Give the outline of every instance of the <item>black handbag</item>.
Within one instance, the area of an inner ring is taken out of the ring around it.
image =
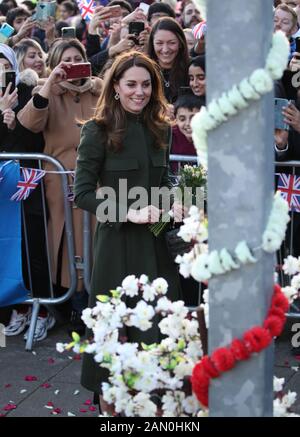
[[[165,237],[168,249],[170,256],[174,261],[178,254],[179,255],[183,255],[183,254],[188,252],[192,249],[193,245],[193,243],[189,242],[185,242],[181,237],[177,235],[180,229],[181,228],[172,228],[172,229],[168,231],[165,233]]]

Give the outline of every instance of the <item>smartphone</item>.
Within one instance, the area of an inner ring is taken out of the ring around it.
[[[135,22],[129,22],[129,33],[130,35],[134,35],[134,37],[132,38],[136,45],[140,44],[139,43],[138,38],[141,32],[144,31],[145,27],[144,22],[133,21]]]
[[[16,75],[15,71],[11,70],[6,70],[1,72],[1,85],[2,95],[5,93],[6,89],[10,82],[12,84],[10,89],[10,93],[12,93],[14,90],[16,86]]]
[[[76,31],[75,27],[62,27],[61,32],[61,37],[67,39],[72,39],[76,38]]]
[[[5,42],[15,31],[15,29],[13,27],[6,23],[3,23],[0,29],[0,42]]]
[[[290,126],[286,123],[284,121],[284,116],[282,113],[283,108],[288,106],[290,102],[291,103],[295,104],[293,100],[282,99],[280,98],[275,98],[275,129],[285,130],[289,130]]]
[[[150,5],[147,4],[143,2],[141,2],[138,7],[140,9],[141,9],[146,16],[148,15],[148,12]]]
[[[38,2],[36,8],[36,17],[35,17],[37,21],[47,21],[49,17],[55,17],[56,7],[56,1],[51,1],[53,2]]]
[[[76,79],[87,78],[91,76],[91,65],[88,61],[88,63],[81,63],[73,64],[68,68],[64,68],[67,74],[67,80],[74,79]]]
[[[117,5],[113,6],[108,6],[110,14],[110,17],[113,18],[119,17],[122,16],[122,11],[121,6]]]

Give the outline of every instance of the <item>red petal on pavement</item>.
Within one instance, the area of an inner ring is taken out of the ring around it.
[[[54,364],[55,362],[56,361],[52,358],[49,358],[48,360],[48,364]]]
[[[296,360],[300,361],[300,355],[296,355],[295,358]]]
[[[81,356],[82,355],[78,354],[74,356],[73,359],[74,360],[81,360]]]
[[[45,383],[43,384],[39,387],[46,388],[47,389],[51,387],[52,386],[48,383]]]
[[[5,411],[10,411],[15,409],[18,407],[14,404],[8,404],[2,409]]]
[[[97,408],[93,406],[90,406],[89,409],[89,411],[93,412],[97,411]]]
[[[87,413],[87,410],[82,408],[79,410],[81,413]]]
[[[61,414],[62,412],[63,411],[59,408],[55,408],[55,409],[51,411],[51,414],[56,414],[54,415],[58,414]]]
[[[12,385],[11,384],[7,384],[3,387],[8,388],[12,387]]]
[[[85,405],[92,405],[92,400],[89,399],[87,400],[82,404]]]
[[[53,407],[55,405],[51,402],[48,402],[46,405],[50,407]]]
[[[284,363],[284,365],[288,366],[289,365],[289,361],[286,360]]]
[[[37,381],[37,377],[36,376],[28,375],[26,376],[25,376],[24,380],[27,381]]]

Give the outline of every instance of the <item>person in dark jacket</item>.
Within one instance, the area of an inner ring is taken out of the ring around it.
[[[155,24],[150,34],[148,48],[148,54],[150,58],[155,60],[160,67],[163,79],[164,89],[164,93],[169,103],[173,104],[179,95],[181,87],[185,87],[189,85],[188,74],[189,54],[186,39],[182,29],[175,19],[169,17],[165,17],[159,19]]]
[[[168,169],[168,134],[170,130],[167,117],[167,104],[163,96],[160,76],[155,63],[146,56],[138,52],[131,52],[122,55],[116,59],[106,78],[103,91],[98,102],[94,117],[83,126],[79,146],[75,182],[75,201],[78,207],[97,215],[98,222],[95,234],[94,249],[94,263],[91,282],[90,307],[94,307],[97,294],[108,294],[110,289],[115,289],[128,274],[140,275],[145,273],[151,281],[158,277],[164,277],[169,284],[167,297],[172,300],[179,300],[181,293],[177,270],[168,253],[165,239],[155,237],[149,229],[149,224],[159,221],[160,207],[149,200],[152,187],[171,187]],[[99,396],[101,392],[101,383],[107,379],[107,372],[96,364],[91,355],[85,354],[82,375],[82,385]],[[129,342],[142,342],[150,344],[159,340],[158,325],[144,332],[131,328],[126,333]],[[116,195],[116,201],[111,200],[112,212],[115,217],[104,217],[101,210],[105,205],[96,193],[97,183],[102,187],[111,187]],[[134,199],[128,200],[129,189],[143,186],[148,196],[138,210],[133,207]],[[125,179],[127,184],[126,194],[128,206],[119,200],[119,179]],[[175,219],[182,220],[183,206],[174,202],[173,207]],[[101,396],[100,403],[103,411],[108,409]]]
[[[37,297],[49,297],[49,276],[45,245],[44,214],[41,197],[41,186],[39,185],[23,203],[24,207],[24,216],[23,218],[26,229],[28,245],[28,254],[26,253],[25,242],[23,237],[22,246],[23,277],[26,287]],[[44,148],[43,134],[34,134],[22,126],[16,117],[13,129],[8,129],[0,136],[0,152],[15,153],[42,153]],[[17,114],[26,104],[30,100],[32,90],[37,83],[38,77],[36,73],[32,70],[27,69],[23,75],[19,73],[18,63],[15,54],[11,48],[3,44],[0,44],[0,60],[3,59],[9,64],[9,69],[13,69],[16,73],[16,81],[17,89],[14,94],[18,94],[18,101],[14,107],[14,113]],[[13,336],[22,333],[26,328],[30,319],[31,313],[30,308],[26,305],[20,305],[13,308],[9,322],[5,329],[5,336]],[[55,321],[53,317],[49,315],[45,308],[42,308],[39,314],[34,339],[36,341],[40,341],[46,338],[48,329],[54,326]],[[32,168],[38,167],[38,162],[24,160],[20,162],[21,166]],[[31,289],[29,278],[31,274]],[[29,267],[27,264],[27,259],[29,259]],[[25,333],[25,340],[27,337],[27,333]]]

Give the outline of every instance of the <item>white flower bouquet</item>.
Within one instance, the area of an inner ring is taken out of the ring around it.
[[[139,278],[130,275],[124,279],[122,286],[110,292],[110,296],[106,295],[97,296],[98,302],[94,308],[88,308],[83,311],[82,318],[88,328],[92,330],[94,337],[92,342],[81,342],[77,334],[73,335],[73,342],[68,345],[57,344],[58,351],[73,349],[76,353],[86,352],[94,355],[94,359],[100,366],[109,370],[109,381],[102,384],[103,397],[106,402],[114,405],[115,411],[129,417],[153,417],[157,416],[170,417],[189,417],[196,416],[202,411],[199,402],[192,393],[189,378],[192,373],[192,369],[202,356],[202,348],[198,328],[197,313],[190,314],[182,301],[171,302],[166,296],[168,284],[162,277],[150,283],[147,276],[143,275]],[[119,334],[122,327],[135,327],[142,331],[147,331],[153,325],[153,317],[160,317],[159,328],[162,340],[158,343],[148,344],[129,343]],[[123,300],[139,296],[138,302],[134,308],[128,308]]]

